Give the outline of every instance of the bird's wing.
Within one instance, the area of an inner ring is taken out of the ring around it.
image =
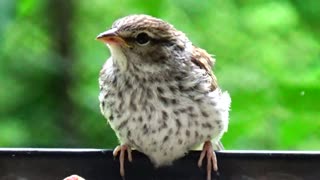
[[[200,48],[194,47],[194,50],[192,54],[193,55],[191,61],[196,65],[202,69],[205,69],[208,74],[211,78],[211,90],[213,91],[218,88],[218,85],[216,76],[213,74],[212,69],[214,65],[215,61],[215,59],[204,50]],[[221,141],[219,141],[213,145],[214,150],[225,150]]]
[[[208,74],[211,78],[211,90],[213,91],[218,87],[217,80],[215,76],[212,71],[212,68],[215,62],[215,59],[204,50],[200,48],[194,47],[194,49],[192,55],[191,61],[196,65],[202,69],[205,69]]]

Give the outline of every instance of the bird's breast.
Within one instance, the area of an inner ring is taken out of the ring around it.
[[[181,78],[171,80],[156,78],[151,81],[144,79],[134,80],[134,76],[130,79],[116,77],[109,79],[110,83],[102,88],[100,95],[101,108],[102,112],[106,117],[122,143],[125,143],[148,155],[157,167],[158,166],[169,164],[174,160],[182,156],[193,147],[207,140],[220,137],[225,127],[224,121],[219,111],[215,107],[217,103],[205,93],[192,87],[183,86],[193,84],[191,83],[180,83]],[[200,86],[195,83],[195,86]]]

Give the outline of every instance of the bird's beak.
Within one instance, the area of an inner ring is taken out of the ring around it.
[[[106,31],[99,34],[96,38],[96,39],[101,41],[105,43],[112,44],[118,44],[123,45],[129,47],[129,46],[123,38],[122,38],[116,33],[117,29],[110,29]]]

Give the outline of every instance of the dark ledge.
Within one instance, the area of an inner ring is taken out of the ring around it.
[[[112,157],[112,150],[88,149],[16,149],[0,148],[0,180],[60,180],[72,174],[77,174],[83,177],[87,180],[121,180],[119,173],[119,160]],[[213,174],[213,179],[230,180],[313,180],[320,179],[320,152],[302,151],[222,151],[217,153],[219,171],[219,175]],[[186,157],[176,161],[172,166],[154,169],[149,160],[142,154],[138,152],[133,152],[133,163],[125,163],[126,175],[126,180],[167,180],[171,179],[192,180],[205,180],[205,168],[199,169],[197,166],[197,161],[199,157],[199,152],[194,151],[189,153]]]

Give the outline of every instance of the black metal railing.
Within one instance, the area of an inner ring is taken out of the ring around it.
[[[88,180],[121,180],[119,173],[119,161],[113,157],[111,150],[89,149],[46,149],[0,148],[0,180],[60,180],[67,176],[74,174],[78,174]],[[218,161],[219,173],[212,173],[213,179],[232,180],[314,180],[320,179],[320,152],[306,151],[221,151],[216,153]],[[146,156],[139,152],[133,151],[133,163],[126,162],[125,166],[126,174],[126,180],[174,180],[178,179],[185,180],[206,180],[206,175],[205,166],[201,169],[197,167],[197,161],[199,157],[199,152],[193,151],[183,158],[178,160],[171,166],[155,169]]]

